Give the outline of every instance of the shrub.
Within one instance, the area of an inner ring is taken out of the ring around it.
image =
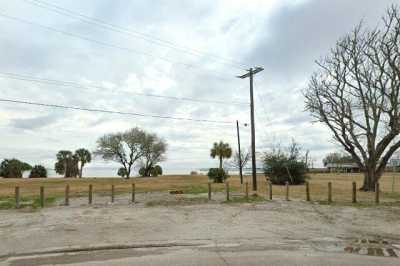
[[[23,172],[31,169],[30,165],[24,162],[20,161],[16,159],[4,159],[0,165],[0,176],[1,176],[5,178],[22,178]]]
[[[41,165],[35,165],[32,169],[30,173],[29,178],[46,178],[47,176],[47,171],[45,167]]]
[[[151,176],[155,176],[162,175],[163,172],[161,166],[157,165],[153,167],[150,172],[151,172]]]
[[[117,175],[123,177],[121,178],[125,178],[127,175],[127,170],[124,168],[122,167],[118,169]]]
[[[153,167],[150,167],[146,172],[146,168],[145,167],[141,167],[139,170],[139,175],[143,177],[155,176],[153,177],[155,177],[159,175],[162,175],[163,172],[161,166],[157,165]]]
[[[211,179],[215,182],[213,183],[222,183],[229,177],[227,172],[223,169],[217,168],[210,168],[207,175],[208,175],[209,179]]]
[[[146,171],[145,167],[141,167],[139,170],[139,172],[138,172],[140,176],[144,177],[146,173]]]
[[[290,184],[295,185],[304,183],[307,178],[306,173],[308,169],[307,165],[304,159],[300,154],[301,147],[292,139],[292,143],[287,147],[287,152],[281,150],[279,146],[273,149],[272,152],[265,154],[264,163],[264,171],[265,175],[269,177],[270,181],[274,184],[283,185],[287,182]]]
[[[279,154],[266,154],[264,161],[264,169],[265,175],[269,177],[270,181],[274,184],[283,185],[287,182],[293,185],[303,184],[307,178],[306,174],[307,168],[306,164],[302,161],[298,160],[295,158],[290,158],[285,154],[281,153]]]

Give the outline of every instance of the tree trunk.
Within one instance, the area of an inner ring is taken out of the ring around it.
[[[373,168],[368,168],[370,169],[366,169],[364,173],[364,179],[363,186],[359,189],[363,191],[367,191],[374,192],[375,190],[375,186],[378,181],[382,175],[384,173],[379,171],[378,171]]]
[[[219,159],[220,163],[219,164],[219,168],[222,169],[222,156],[220,156]]]
[[[83,163],[80,168],[79,175],[80,180],[82,178],[83,168]]]
[[[64,162],[64,178],[67,178],[67,170],[68,164],[66,160]]]

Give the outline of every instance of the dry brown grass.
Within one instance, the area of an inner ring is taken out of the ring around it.
[[[134,178],[129,180],[125,180],[116,178],[94,178],[72,179],[51,178],[45,179],[0,179],[0,197],[7,196],[13,196],[15,186],[19,186],[21,195],[24,196],[33,196],[38,195],[40,186],[45,186],[46,196],[63,197],[66,184],[70,184],[70,196],[83,196],[87,194],[89,184],[93,184],[95,193],[110,193],[111,184],[114,184],[116,193],[130,192],[133,181],[136,185],[136,190],[139,192],[182,190],[187,193],[200,193],[207,192],[207,185],[208,181],[207,176],[175,175],[152,178]],[[352,182],[355,181],[358,188],[362,183],[362,174],[341,174],[331,173],[329,174],[311,174],[310,185],[311,200],[316,201],[327,201],[328,182],[332,182],[333,190],[333,201],[340,202],[351,202],[351,196]],[[396,181],[395,186],[395,193],[391,193],[392,180],[393,174],[387,172],[380,181],[381,187],[381,202],[400,201],[400,174],[395,174]],[[290,186],[290,198],[295,199],[305,199],[305,186]],[[357,191],[357,197],[360,202],[370,203],[374,202],[374,193],[363,192]],[[232,176],[229,180],[231,190],[241,192],[243,191],[237,176]],[[258,179],[259,190],[258,194],[265,197],[267,194],[265,177],[260,175]],[[274,197],[284,198],[285,190],[284,186],[273,186],[273,193]],[[214,191],[224,191],[224,184],[211,184]],[[245,179],[249,182],[249,188],[251,191],[251,177],[246,175]]]

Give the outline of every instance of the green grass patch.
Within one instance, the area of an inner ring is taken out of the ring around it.
[[[40,198],[38,197],[21,197],[20,200],[20,208],[24,208],[28,207],[32,208],[36,208],[40,207]],[[0,209],[11,209],[16,208],[16,204],[15,199],[14,197],[2,196],[4,197],[0,197]],[[53,205],[56,201],[56,197],[46,197],[45,200],[45,206]]]

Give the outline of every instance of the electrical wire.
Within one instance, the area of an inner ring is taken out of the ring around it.
[[[78,13],[66,8],[50,3],[44,1],[36,0],[21,0],[30,4],[49,11],[71,18],[77,19],[82,22],[100,27],[104,29],[122,34],[128,35],[135,38],[139,38],[154,44],[174,49],[180,52],[192,55],[199,56],[206,56],[214,58],[217,62],[217,60],[224,64],[229,65],[233,67],[241,70],[246,68],[245,64],[237,61],[213,54],[206,53],[192,49],[187,48],[170,41],[165,40],[130,28],[126,28],[118,25],[107,22],[98,18],[90,17],[81,13]]]
[[[179,64],[184,66],[188,68],[198,69],[203,72],[209,72],[209,75],[221,79],[226,80],[231,79],[226,76],[235,76],[233,75],[228,75],[215,71],[210,70],[198,65],[177,61],[172,60],[168,58],[162,56],[158,56],[148,52],[140,51],[133,49],[117,45],[90,38],[73,33],[72,33],[52,27],[40,24],[32,21],[17,17],[9,15],[0,11],[0,16],[7,19],[17,21],[21,23],[42,28],[46,30],[58,33],[74,38],[79,39],[99,45],[105,47],[112,48],[127,52],[144,55],[144,56],[161,59],[162,60],[174,64]]]
[[[45,84],[58,86],[79,88],[84,89],[88,89],[92,88],[104,90],[109,89],[103,86],[91,85],[83,85],[75,82],[58,80],[41,78],[13,73],[7,72],[0,72],[0,76],[4,78],[32,82]],[[202,99],[198,99],[186,97],[170,96],[147,93],[129,92],[129,94],[140,96],[149,97],[168,99],[178,101],[184,101],[202,103],[210,103],[230,105],[245,105],[249,106],[249,103],[241,102],[234,102],[214,100]]]
[[[94,112],[104,113],[111,114],[115,114],[132,116],[141,117],[147,117],[163,119],[167,119],[183,121],[202,122],[208,123],[225,124],[233,124],[233,122],[216,120],[199,119],[179,117],[168,116],[156,115],[128,112],[109,110],[103,109],[87,108],[83,107],[71,106],[55,104],[50,104],[38,102],[20,100],[0,98],[0,102],[6,102],[10,103],[30,105],[35,106],[39,106],[52,108],[67,109],[83,111]]]

